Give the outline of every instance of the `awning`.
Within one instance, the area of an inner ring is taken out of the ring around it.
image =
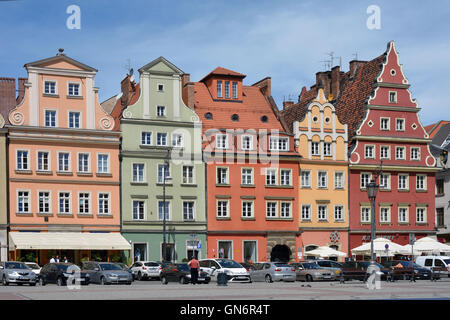
[[[10,242],[10,247],[22,250],[131,250],[131,245],[120,233],[88,233],[66,232],[9,232]]]

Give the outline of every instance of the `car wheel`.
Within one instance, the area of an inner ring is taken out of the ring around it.
[[[313,277],[312,276],[308,274],[307,276],[306,274],[306,281],[309,282],[313,282]]]
[[[41,286],[45,286],[46,284],[43,278],[42,277],[39,279],[39,283]]]
[[[3,276],[2,282],[3,286],[8,286],[9,284],[9,282],[7,281],[5,276]]]
[[[57,285],[59,286],[63,286],[63,281],[61,277],[58,277],[57,281]]]
[[[187,284],[188,283],[185,277],[183,276],[181,276],[179,280],[179,283],[182,284]]]
[[[271,276],[270,275],[266,275],[265,278],[265,282],[268,283],[272,283],[273,282]]]
[[[161,279],[161,283],[165,285],[169,284],[168,283],[168,282],[165,276],[162,276]]]
[[[103,276],[100,278],[100,283],[101,285],[105,285],[106,284],[105,279]]]
[[[142,281],[143,278],[141,272],[138,272],[137,280],[138,279],[140,281]]]

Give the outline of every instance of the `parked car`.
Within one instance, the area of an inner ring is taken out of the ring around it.
[[[446,275],[450,277],[450,256],[421,256],[417,257],[415,262],[419,265],[429,270],[433,270],[433,272],[438,273],[441,275]]]
[[[123,271],[126,271],[132,275],[132,281],[134,281],[134,277],[131,270],[129,266],[124,263],[123,263],[115,262],[117,263],[113,263],[119,266]]]
[[[286,263],[270,262],[265,262],[263,263],[258,263],[254,264],[254,269],[250,270],[250,276],[253,281],[264,281],[270,283],[276,281],[280,281],[295,282],[296,278],[296,269],[292,266]]]
[[[71,278],[73,285],[75,282],[75,277],[79,277],[79,283],[82,285],[88,285],[90,282],[89,274],[82,271],[77,265],[70,263],[50,263],[43,266],[40,272],[39,284],[43,286],[49,283],[55,283],[59,286],[67,285],[68,278]]]
[[[212,281],[217,281],[217,275],[222,272],[226,273],[227,277],[227,281],[232,282],[245,282],[247,283],[251,282],[251,278],[249,272],[241,265],[235,261],[230,259],[204,259],[199,261],[201,271],[207,272],[210,277]]]
[[[39,279],[39,276],[41,268],[37,263],[33,262],[25,262],[25,263],[35,274]]]
[[[121,267],[114,263],[106,262],[92,262],[88,261],[82,263],[82,269],[89,275],[91,283],[95,283],[103,285],[108,284],[115,284],[123,283],[130,284],[133,282],[132,278],[133,276],[128,271],[124,271]]]
[[[243,262],[238,263],[243,266],[246,270],[250,272],[251,270],[255,270],[255,264],[253,263]]]
[[[165,265],[161,271],[160,278],[162,284],[166,284],[169,282],[178,282],[182,284],[186,284],[191,282],[191,277],[190,268],[187,263],[180,263],[178,264],[169,264]],[[203,271],[199,271],[197,282],[199,283],[203,283],[207,284],[211,281],[211,277],[207,273]]]
[[[159,279],[160,277],[160,273],[162,269],[161,263],[160,263],[153,261],[136,261],[130,268],[131,271],[135,279],[140,280],[150,279],[155,278]]]
[[[317,264],[309,262],[302,262],[293,264],[296,268],[296,280],[301,281],[305,281],[309,282],[322,280],[327,281],[335,280],[336,278],[334,274],[329,270],[320,268]]]
[[[309,262],[317,264],[320,268],[329,270],[334,274],[336,279],[339,279],[341,272],[342,265],[339,263],[335,261],[331,260],[309,260],[306,262]]]
[[[385,266],[392,269],[394,277],[394,279],[410,279],[414,275],[414,279],[430,279],[431,275],[431,271],[426,268],[419,265],[411,261],[399,260],[394,260],[382,264]],[[400,265],[400,263],[401,267],[395,267]]]
[[[349,280],[359,280],[365,282],[369,276],[367,270],[371,262],[369,261],[349,261],[343,263],[341,270],[342,280],[346,281]],[[391,270],[376,262],[375,263],[380,269],[383,274],[381,276],[381,280],[385,280],[389,278]]]
[[[35,286],[37,281],[37,277],[35,274],[25,263],[21,262],[6,261],[0,263],[0,278],[4,286],[8,286],[11,283],[16,283],[17,285],[21,285],[25,283],[31,286]]]

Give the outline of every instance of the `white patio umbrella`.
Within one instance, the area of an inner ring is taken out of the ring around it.
[[[310,251],[306,251],[305,254],[313,256],[321,257],[325,258],[326,257],[345,257],[348,255],[344,252],[342,252],[326,246],[322,246]]]
[[[415,252],[416,251],[420,253],[425,252],[450,252],[450,246],[442,243],[430,237],[424,237],[414,242],[413,248]],[[409,244],[402,247],[407,250],[409,249],[409,252],[411,252],[411,247]]]
[[[387,239],[383,238],[377,238],[373,241],[374,245],[374,251],[377,257],[384,256],[393,256],[396,254],[400,253],[404,250],[403,246],[402,246]],[[351,251],[353,255],[370,255],[371,251],[371,243],[369,242],[357,247],[352,249]],[[386,243],[388,246],[388,250],[386,250]]]

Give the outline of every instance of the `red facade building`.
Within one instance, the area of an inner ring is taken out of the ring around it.
[[[194,108],[203,123],[203,149],[207,170],[206,194],[207,198],[208,258],[229,258],[238,261],[258,261],[295,260],[298,233],[298,209],[297,205],[298,171],[299,156],[294,150],[293,136],[286,133],[279,117],[278,110],[270,94],[270,78],[266,78],[250,86],[242,85],[245,75],[219,67],[199,81],[194,83],[185,81],[183,90],[186,104]]]

